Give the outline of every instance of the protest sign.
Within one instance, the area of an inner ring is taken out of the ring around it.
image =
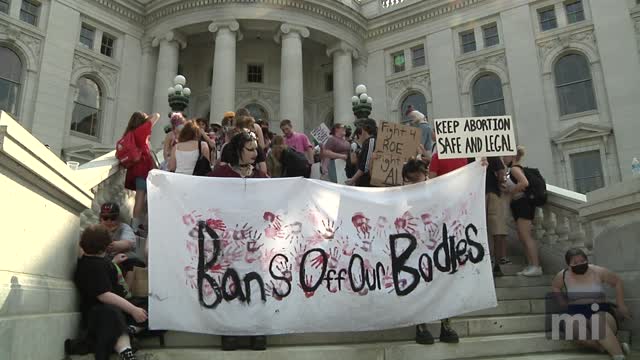
[[[511,116],[496,116],[492,117],[458,118],[448,119],[435,119],[436,140],[438,156],[441,159],[482,157],[516,155],[516,140]]]
[[[384,189],[361,189],[301,178],[275,179],[241,179],[196,177],[153,170],[148,177],[150,234],[149,262],[149,318],[151,328],[225,335],[244,335],[378,330],[419,324],[496,306],[486,233],[484,199],[484,167],[477,163],[427,183]]]
[[[311,131],[311,134],[314,138],[320,145],[324,145],[328,140],[330,136],[330,131],[328,127],[323,123],[321,123],[321,125]]]
[[[414,157],[418,154],[418,148],[421,138],[421,129],[401,124],[382,121],[378,129],[378,133],[376,139],[375,156],[371,166],[371,184],[375,186],[395,186],[403,184],[402,173],[402,168],[404,164],[409,158]]]

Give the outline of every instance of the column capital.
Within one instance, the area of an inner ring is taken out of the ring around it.
[[[350,53],[354,60],[359,58],[359,53],[357,49],[343,41],[340,41],[327,48],[326,54],[330,57],[335,53],[337,52],[341,52],[346,54]]]
[[[170,42],[174,41],[179,44],[182,49],[186,48],[187,45],[186,38],[183,34],[175,30],[171,30],[163,35],[154,38],[152,42],[152,46],[155,47],[159,46],[160,42],[165,41]]]
[[[240,27],[239,22],[234,19],[229,20],[212,22],[208,27],[209,32],[216,34],[220,29],[227,29],[232,32],[236,32],[236,40],[239,41],[243,39],[243,35],[241,31],[240,32]]]
[[[149,53],[152,51],[153,47],[153,40],[155,39],[148,37],[143,37],[141,40],[141,47],[143,54],[145,53]]]
[[[275,43],[280,43],[282,36],[289,35],[298,34],[301,38],[305,38],[309,37],[310,33],[307,27],[292,24],[288,23],[284,23],[279,27],[278,31],[274,37]]]

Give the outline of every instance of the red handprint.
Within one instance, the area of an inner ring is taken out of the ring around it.
[[[304,244],[299,244],[298,248],[294,248],[294,252],[290,253],[290,254],[294,259],[296,266],[296,268],[300,268],[302,259],[306,251],[306,245]]]
[[[270,226],[274,227],[275,229],[280,230],[282,227],[282,220],[280,216],[275,214],[271,212],[265,212],[263,215],[263,219],[270,224]]]
[[[212,229],[222,232],[226,231],[226,224],[220,219],[215,219],[211,218],[206,221],[207,226],[211,228]]]
[[[342,256],[338,247],[334,247],[329,253],[330,256],[329,263],[328,267],[331,269],[336,269]]]
[[[376,224],[376,236],[379,238],[386,239],[387,237],[387,230],[389,223],[388,219],[384,216],[380,216]]]
[[[311,275],[307,275],[305,279],[305,284],[307,288],[310,288],[314,286],[312,285],[315,285],[313,281],[313,276]],[[306,299],[311,297],[314,296],[315,292],[316,291],[307,291],[299,284],[297,285],[304,291]]]
[[[414,234],[416,228],[415,217],[411,213],[407,211],[400,217],[395,220],[394,224],[397,232],[401,233],[405,233]]]
[[[237,223],[233,232],[233,239],[237,241],[240,240],[244,240],[248,238],[248,234],[252,232],[252,227],[247,225],[249,223],[245,223],[241,229]]]
[[[248,240],[246,244],[246,249],[247,251],[245,257],[245,261],[248,263],[252,263],[261,258],[261,253],[260,248],[262,248],[264,244],[260,244],[260,238],[263,236],[257,231],[248,234]]]
[[[283,289],[284,283],[279,281],[279,285],[275,285],[273,281],[271,281],[270,284],[266,284],[265,287],[265,294],[268,296],[273,297],[276,301],[281,301],[285,298],[279,294],[285,294],[286,289]]]
[[[322,226],[321,230],[317,230],[316,232],[322,236],[325,240],[330,240],[334,239],[335,234],[339,228],[340,228],[341,224],[336,226],[336,225],[335,221],[328,219],[327,220],[327,221],[322,220]]]
[[[362,212],[358,212],[353,215],[352,219],[352,223],[357,230],[358,234],[365,234],[370,232],[371,228],[369,224],[369,218],[367,218]]]
[[[299,241],[299,240],[303,239],[302,230],[302,223],[297,221],[293,223],[286,226],[288,229],[289,227],[289,234],[285,238],[291,242]]]

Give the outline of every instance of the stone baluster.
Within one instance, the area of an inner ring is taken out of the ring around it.
[[[545,231],[544,242],[548,244],[553,244],[557,242],[558,237],[556,234],[556,222],[555,215],[548,205],[544,209],[544,213],[543,224]]]
[[[572,245],[578,247],[584,247],[585,245],[586,236],[581,223],[578,216],[575,214],[569,217],[569,229],[570,227],[569,239]]]
[[[568,218],[565,213],[561,211],[556,214],[556,233],[558,236],[558,242],[568,242],[569,238],[569,232]]]

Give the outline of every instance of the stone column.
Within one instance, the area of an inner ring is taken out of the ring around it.
[[[154,83],[156,72],[158,52],[152,47],[152,39],[141,39],[142,56],[141,61],[142,78],[139,84],[140,104],[137,106],[146,112],[153,112],[154,92],[155,92]]]
[[[327,50],[327,55],[333,57],[333,85],[334,107],[334,119],[335,123],[350,124],[354,122],[351,99],[354,93],[353,80],[353,67],[352,58],[358,58],[358,52],[346,43],[341,41]]]
[[[151,143],[152,149],[160,149],[164,135],[163,127],[168,124],[168,116],[170,109],[168,102],[168,88],[173,85],[173,80],[177,74],[179,58],[179,50],[186,47],[186,39],[180,34],[176,30],[167,32],[164,36],[157,37],[153,40],[152,45],[159,48],[157,66],[155,80],[155,88],[153,102],[153,112],[159,112],[161,117],[152,133]]]
[[[304,27],[285,23],[281,25],[279,30],[275,37],[275,41],[282,44],[281,53],[281,71],[280,94],[280,115],[281,119],[288,119],[292,121],[294,130],[302,132],[304,129],[304,107],[303,74],[302,39],[310,35],[309,30]]]
[[[239,30],[239,23],[234,20],[223,22],[214,22],[209,25],[209,31],[215,34],[215,49],[213,63],[213,69],[211,101],[210,122],[219,123],[222,119],[224,112],[231,111],[235,111],[236,51],[236,42],[242,40],[242,34]]]
[[[355,60],[353,68],[353,91],[357,85],[363,84],[367,85],[367,57],[360,54]]]

